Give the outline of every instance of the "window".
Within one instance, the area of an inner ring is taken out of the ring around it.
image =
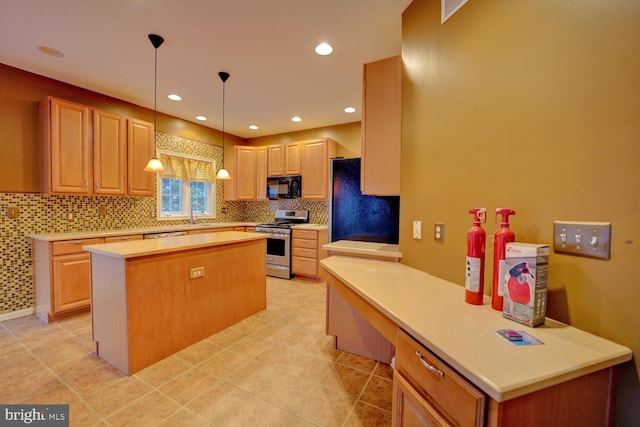
[[[213,160],[205,159],[165,152],[159,152],[161,161],[165,166],[165,172],[158,174],[157,181],[157,211],[158,219],[189,219],[192,213],[199,218],[215,218],[215,186],[214,175],[215,165]]]

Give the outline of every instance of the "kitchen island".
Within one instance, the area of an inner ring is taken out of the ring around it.
[[[91,302],[93,333],[98,355],[125,373],[130,375],[266,308],[266,236],[258,233],[228,231],[223,232],[83,246],[91,255]]]
[[[567,425],[596,426],[611,425],[616,366],[632,359],[631,349],[548,318],[545,325],[532,329],[503,318],[501,313],[492,309],[487,296],[483,305],[477,306],[464,303],[464,287],[441,279],[400,263],[341,256],[332,256],[320,261],[327,274],[328,296],[327,331],[345,331],[348,338],[370,353],[366,356],[387,361],[395,354],[393,412],[394,426],[413,425],[412,420],[428,420],[435,425],[504,426],[563,426]],[[543,342],[537,345],[515,345],[500,338],[495,332],[501,329],[523,330]],[[352,316],[341,316],[336,320],[331,311],[331,298],[352,309]]]

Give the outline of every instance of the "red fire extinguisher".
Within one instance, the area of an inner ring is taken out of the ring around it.
[[[502,311],[503,307],[503,297],[505,290],[505,284],[507,275],[505,258],[506,250],[506,244],[515,241],[515,234],[509,227],[509,216],[517,214],[514,210],[503,208],[497,208],[495,218],[502,216],[500,228],[494,233],[494,258],[493,271],[492,294],[492,300],[491,304],[493,309]]]
[[[481,227],[481,223],[486,222],[486,208],[475,208],[469,210],[469,213],[474,215],[474,220],[473,225],[469,230],[467,236],[466,277],[465,275],[465,302],[470,304],[481,305],[483,301],[484,273],[485,251],[486,231]]]

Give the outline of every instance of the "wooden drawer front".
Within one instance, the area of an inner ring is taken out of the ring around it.
[[[248,232],[255,232],[255,227],[245,227],[245,231]]]
[[[307,230],[293,229],[292,232],[292,237],[295,238],[317,240],[318,232],[314,230]]]
[[[297,248],[317,249],[317,242],[316,240],[312,240],[299,238],[293,238],[292,241],[292,247]]]
[[[297,274],[312,276],[317,276],[318,271],[318,267],[317,260],[309,258],[300,257],[292,256],[292,273]]]
[[[140,234],[136,234],[134,235],[114,236],[110,237],[106,237],[104,240],[105,243],[122,242],[127,241],[142,240],[144,235]]]
[[[317,255],[318,251],[315,249],[302,248],[298,247],[293,247],[292,250],[292,256],[294,256],[310,258],[317,260]]]
[[[419,394],[414,389],[403,377],[394,371],[393,380],[393,398],[392,407],[394,408],[392,412],[392,427],[419,426],[448,427],[452,426],[434,407]]]
[[[396,351],[396,370],[408,380],[414,388],[437,408],[442,411],[445,416],[461,426],[484,426],[485,397],[482,393],[438,358],[403,331],[399,330]]]
[[[99,244],[104,243],[104,238],[95,238],[91,239],[84,239],[64,241],[52,242],[52,255],[61,255],[68,254],[79,253],[83,252],[82,247],[85,245]]]
[[[239,231],[243,232],[245,231],[245,227],[243,226],[236,226],[238,227],[233,227],[233,231]]]

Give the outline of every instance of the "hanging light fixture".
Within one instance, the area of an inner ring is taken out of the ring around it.
[[[152,158],[145,167],[144,171],[151,172],[162,172],[165,170],[163,165],[157,157],[157,139],[156,135],[157,121],[157,49],[164,43],[164,38],[155,34],[149,34],[148,37],[155,49],[155,66],[154,89],[154,153]]]
[[[224,142],[225,132],[225,90],[226,82],[230,76],[230,74],[226,72],[222,71],[218,73],[218,74],[223,83],[222,111],[222,146],[223,150],[222,161],[222,168],[218,172],[216,176],[216,180],[228,180],[232,178],[229,173],[224,167],[224,150],[225,146]]]

